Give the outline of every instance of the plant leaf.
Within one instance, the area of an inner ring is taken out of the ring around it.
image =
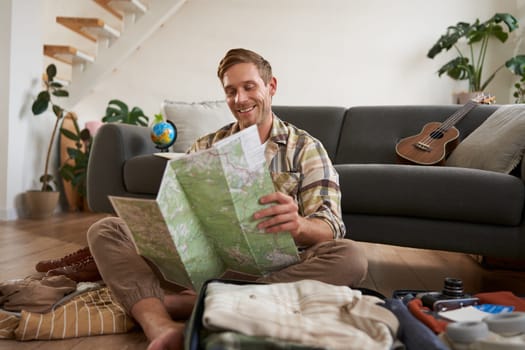
[[[122,101],[117,99],[114,99],[109,101],[108,105],[114,105],[118,106],[120,110],[123,115],[127,115],[129,111],[127,104]]]
[[[49,182],[53,180],[53,175],[49,174],[42,174],[40,178],[40,182],[45,182],[45,181]]]
[[[46,90],[42,91],[37,95],[37,100],[44,100],[49,102],[51,99],[51,97],[48,91]]]
[[[497,25],[492,28],[491,36],[495,37],[496,38],[501,42],[504,43],[508,38],[509,34],[503,30],[503,28],[499,25]]]
[[[56,75],[57,74],[57,70],[55,65],[53,64],[51,64],[47,66],[46,71],[47,76],[49,81],[52,81]]]
[[[519,27],[518,21],[515,17],[508,13],[497,13],[490,19],[486,22],[491,22],[498,23],[502,22],[506,25],[509,32],[513,31]]]
[[[438,70],[438,75],[440,76],[446,73],[450,77],[456,80],[463,80],[468,79],[471,71],[469,67],[469,62],[468,58],[464,57],[456,57],[456,58],[448,62],[444,65]]]
[[[63,135],[69,139],[76,141],[78,141],[80,139],[78,135],[71,131],[67,129],[61,128],[60,130]]]
[[[63,110],[60,106],[54,105],[53,106],[53,111],[57,118],[59,118],[59,119],[63,117]]]
[[[81,130],[79,134],[81,140],[85,142],[91,140],[92,137],[91,136],[89,129],[85,128]]]
[[[52,92],[53,95],[59,97],[68,97],[69,95],[68,91],[64,90],[56,90]]]
[[[454,26],[449,26],[445,34],[441,36],[438,40],[432,47],[427,54],[427,57],[434,58],[438,54],[443,51],[447,51],[455,45],[462,36],[463,38],[470,29],[470,24],[463,22],[459,22]]]
[[[70,164],[66,163],[62,165],[62,166],[59,170],[59,172],[63,179],[64,179],[67,181],[71,181],[74,176],[74,167]]]
[[[70,158],[75,159],[83,154],[82,151],[76,148],[67,147],[67,152]]]
[[[49,100],[42,99],[38,99],[34,101],[32,105],[32,111],[34,115],[38,115],[42,113],[48,109],[49,104]]]
[[[505,66],[513,73],[520,76],[525,77],[525,55],[518,55],[514,57],[505,62]]]

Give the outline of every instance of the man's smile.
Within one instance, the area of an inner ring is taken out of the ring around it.
[[[255,105],[252,106],[243,108],[241,108],[237,109],[237,112],[242,113],[247,113],[251,111],[255,108]]]

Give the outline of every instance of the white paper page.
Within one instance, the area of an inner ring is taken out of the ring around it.
[[[483,319],[492,314],[481,311],[473,306],[469,306],[461,308],[437,313],[442,317],[452,321],[459,322],[473,322],[482,321]]]

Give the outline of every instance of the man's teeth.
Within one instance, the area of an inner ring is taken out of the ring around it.
[[[251,106],[253,107],[249,107],[244,109],[241,109],[237,110],[241,113],[245,113],[250,111],[254,109],[255,107],[256,106]]]

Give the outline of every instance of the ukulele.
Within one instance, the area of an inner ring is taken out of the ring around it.
[[[458,122],[474,108],[479,104],[490,104],[494,103],[494,96],[480,94],[466,104],[443,122],[435,122],[427,123],[419,134],[401,139],[396,145],[396,153],[401,163],[405,163],[421,165],[443,165],[446,158],[458,144],[459,130],[453,126]]]

